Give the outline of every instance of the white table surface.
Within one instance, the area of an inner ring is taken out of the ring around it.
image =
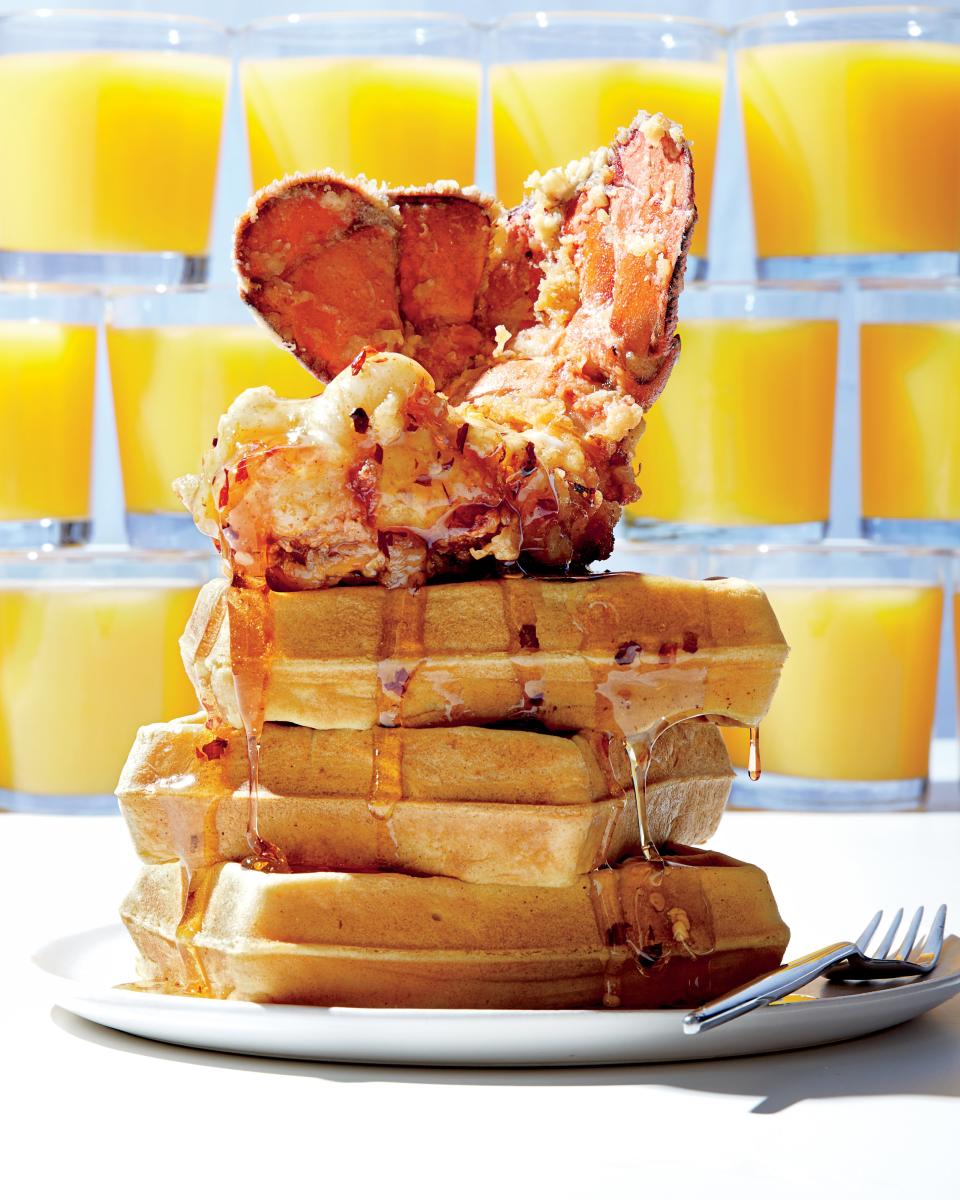
[[[319,1196],[577,1197],[613,1195],[743,1197],[775,1184],[777,1197],[807,1194],[832,1174],[837,1194],[893,1196],[912,1185],[920,1163],[931,1171],[925,1195],[960,1195],[960,998],[906,1026],[840,1046],[758,1058],[665,1066],[486,1072],[359,1067],[253,1059],[175,1048],[115,1033],[49,1007],[29,964],[31,950],[48,939],[110,921],[136,867],[121,820],[110,817],[46,817],[0,814],[4,850],[0,886],[4,941],[3,1056],[0,1071],[0,1146],[5,1195],[16,1196],[203,1196],[216,1193],[288,1196],[294,1187]],[[953,908],[952,930],[960,929],[960,812],[876,815],[728,813],[713,845],[765,866],[798,952],[858,932],[874,908],[946,901]]]

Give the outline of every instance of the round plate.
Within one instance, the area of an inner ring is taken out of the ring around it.
[[[845,1040],[896,1025],[939,1005],[960,991],[960,938],[948,938],[938,968],[927,977],[881,986],[812,985],[803,999],[760,1009],[708,1033],[685,1035],[679,1010],[610,1011],[450,1010],[327,1008],[204,999],[124,990],[116,985],[134,977],[132,947],[121,924],[84,931],[47,944],[33,956],[57,1004],[75,1014],[116,1030],[173,1044],[252,1055],[344,1062],[431,1066],[557,1066],[638,1063],[706,1059],[780,1051]]]

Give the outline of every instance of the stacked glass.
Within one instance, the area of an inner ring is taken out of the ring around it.
[[[735,789],[735,802],[754,805],[848,807],[915,804],[924,791],[937,684],[946,548],[960,541],[960,215],[960,13],[945,8],[801,9],[759,16],[729,32],[748,155],[758,283],[689,285],[681,300],[682,353],[666,395],[649,415],[639,451],[643,497],[626,512],[628,534],[645,539],[695,538],[705,550],[704,571],[755,578],[767,589],[794,649],[766,728],[765,782]],[[830,493],[856,492],[859,465],[862,542],[837,541],[853,523],[830,518]],[[834,304],[829,325],[801,307],[771,327],[770,297],[799,306],[829,294]],[[731,747],[744,766],[746,749],[731,735]],[[856,456],[857,380],[859,384],[859,461]]]
[[[240,75],[254,188],[292,171],[328,167],[406,182],[455,176],[468,185],[474,176],[481,73],[477,28],[458,16],[418,14],[332,14],[264,20],[238,33],[189,17],[42,10],[0,18],[0,127],[6,150],[0,174],[0,282],[0,315],[0,394],[6,430],[4,486],[0,487],[0,729],[0,806],[71,811],[110,809],[117,773],[136,726],[189,708],[187,685],[174,649],[198,586],[217,566],[170,486],[173,479],[195,469],[229,403],[248,386],[268,386],[284,397],[311,396],[322,386],[255,323],[231,286],[209,286],[213,205],[234,41],[242,51]],[[126,546],[96,545],[92,501],[111,452],[103,387],[94,449],[95,378],[111,384],[126,513]],[[229,204],[232,217],[249,193],[245,182]],[[106,369],[95,372],[102,326]],[[54,761],[41,748],[52,737],[60,747]]]
[[[861,529],[870,542],[899,541],[903,549],[862,559],[890,580],[960,540],[960,283],[936,274],[957,271],[960,251],[960,14],[943,8],[903,8],[774,13],[727,31],[704,22],[653,15],[550,12],[512,15],[485,28],[447,14],[328,13],[261,20],[235,34],[252,182],[257,188],[288,172],[328,167],[405,184],[440,178],[487,182],[481,71],[485,61],[492,113],[492,158],[501,200],[517,203],[528,171],[566,162],[604,143],[641,108],[664,111],[684,125],[694,145],[700,212],[680,315],[685,349],[664,400],[651,412],[640,450],[644,495],[625,515],[628,565],[665,563],[684,575],[708,551],[764,578],[772,561],[798,570],[815,591],[834,571],[811,563],[854,563],[823,538],[848,530],[830,514],[831,481],[856,488],[858,471],[842,435],[856,408],[849,380],[859,377]],[[267,385],[295,397],[321,386],[266,338],[228,287],[208,287],[211,219],[231,55],[229,31],[189,17],[44,11],[0,17],[0,125],[6,152],[0,174],[0,395],[6,424],[5,487],[0,487],[0,545],[59,563],[60,547],[82,547],[94,534],[91,492],[95,380],[111,379],[130,541],[143,551],[201,545],[168,482],[194,467],[223,410],[244,386]],[[735,63],[748,150],[759,281],[689,283],[708,274],[709,214],[728,49]],[[125,577],[122,554],[66,551],[78,589]],[[109,369],[96,373],[98,329],[103,324]],[[11,719],[0,710],[0,742]]]
[[[115,782],[135,727],[190,708],[190,691],[175,642],[200,586],[215,570],[209,552],[157,553],[93,545],[94,435],[98,385],[97,357],[106,290],[113,285],[177,284],[207,279],[214,193],[230,66],[228,31],[201,19],[144,14],[41,10],[0,16],[0,137],[5,145],[0,178],[0,403],[3,420],[3,483],[0,487],[0,808],[52,811],[113,811]]]
[[[495,25],[490,74],[496,189],[501,200],[510,206],[521,201],[524,181],[531,172],[568,163],[611,141],[618,128],[629,125],[639,109],[662,111],[681,124],[696,146],[699,222],[693,237],[687,269],[689,278],[701,278],[707,273],[709,212],[726,67],[726,30],[703,21],[656,15],[580,12],[538,12],[511,15]]]

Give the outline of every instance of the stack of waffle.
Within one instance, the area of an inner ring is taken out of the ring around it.
[[[757,725],[770,703],[785,653],[782,635],[761,591],[735,580],[688,582],[632,573],[573,579],[510,578],[428,585],[415,591],[372,587],[264,594],[260,621],[269,631],[255,686],[236,686],[250,660],[241,615],[251,595],[218,580],[204,589],[181,645],[204,714],[141,730],[119,784],[120,803],[144,867],[121,912],[141,955],[144,982],[216,996],[296,1003],[432,1007],[648,1007],[696,1004],[780,963],[787,936],[763,871],[720,854],[691,848],[715,832],[733,776],[716,721]],[[250,869],[251,846],[278,846],[280,858],[251,863],[285,870]]]

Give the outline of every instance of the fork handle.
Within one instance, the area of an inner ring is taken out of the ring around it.
[[[857,945],[849,943],[837,943],[787,964],[687,1014],[683,1021],[684,1033],[695,1034],[710,1030],[789,994],[820,976],[830,967],[848,958],[857,951]]]

